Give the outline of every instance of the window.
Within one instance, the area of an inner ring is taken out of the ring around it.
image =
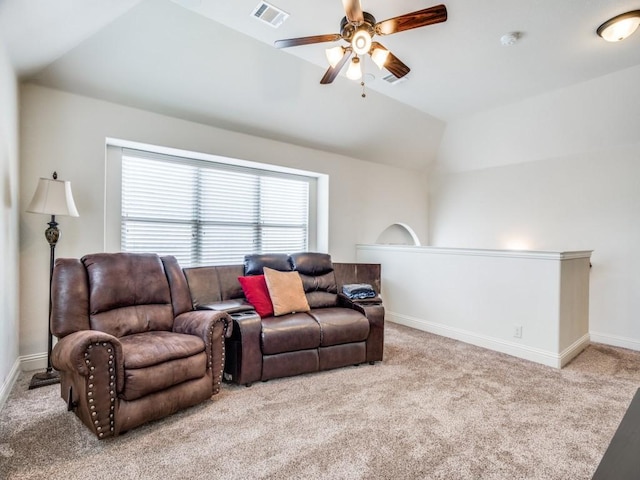
[[[316,178],[211,161],[123,149],[122,153],[121,194],[121,250],[131,252],[155,252],[162,255],[175,255],[181,266],[242,263],[245,253],[287,253],[310,250],[311,220],[314,215]]]

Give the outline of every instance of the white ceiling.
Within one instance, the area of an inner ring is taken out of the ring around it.
[[[13,63],[14,67],[20,76],[25,77],[38,71],[76,46],[141,1],[142,0],[111,0],[107,2],[99,0],[0,0],[0,37],[4,41]]]
[[[276,39],[338,32],[344,12],[340,0],[274,0],[270,2],[292,16],[277,30],[250,16],[259,0],[0,0],[0,33],[18,73],[24,80],[225,128],[374,161],[424,169],[435,158],[446,122],[640,64],[640,33],[621,43],[607,44],[594,33],[598,25],[614,15],[640,8],[640,0],[526,0],[447,0],[448,22],[376,38],[412,69],[406,81],[392,86],[381,80],[383,74],[369,61],[365,69],[376,77],[368,80],[364,100],[359,85],[341,76],[330,85],[318,85],[327,67],[323,49],[333,44],[318,44],[279,50],[272,46]],[[363,9],[381,20],[435,5],[429,0],[362,0]],[[521,32],[521,40],[512,47],[501,46],[500,36],[511,31]]]

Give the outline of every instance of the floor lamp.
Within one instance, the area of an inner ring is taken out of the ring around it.
[[[57,180],[57,173],[53,172],[52,179],[40,178],[34,195],[26,211],[32,213],[51,215],[51,219],[48,223],[49,227],[45,231],[45,236],[50,246],[49,296],[48,340],[47,363],[46,371],[34,374],[29,385],[29,389],[36,388],[60,382],[59,373],[53,370],[51,362],[52,342],[52,335],[50,325],[50,319],[52,306],[51,299],[51,286],[55,257],[55,247],[60,235],[58,224],[55,219],[55,215],[62,215],[78,217],[79,215],[74,202],[70,182]]]

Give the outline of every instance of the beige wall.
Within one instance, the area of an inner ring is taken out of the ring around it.
[[[536,250],[593,250],[590,293],[590,331],[592,340],[640,350],[640,167],[640,70],[639,66],[448,124],[442,144],[437,174],[432,176],[430,199],[430,243],[434,246],[485,248],[506,248],[519,247]]]
[[[15,377],[18,366],[19,305],[18,300],[18,193],[19,189],[18,178],[18,92],[15,74],[6,53],[4,46],[0,41],[0,197],[2,201],[2,208],[0,212],[0,376],[0,407],[8,394],[8,390]]]
[[[56,169],[60,179],[71,181],[79,218],[57,217],[62,234],[56,250],[57,256],[74,257],[103,250],[105,227],[105,139],[109,137],[314,171],[329,175],[329,250],[335,261],[354,261],[356,243],[373,243],[389,225],[400,222],[408,224],[423,238],[427,238],[427,195],[424,189],[427,174],[368,162],[223,130],[182,120],[32,85],[24,85],[21,92],[21,212],[30,199],[40,176],[47,177]],[[41,215],[21,214],[21,317],[20,354],[33,359],[32,366],[40,362],[47,345],[42,335],[42,322],[47,310],[48,249],[42,233],[48,220]]]

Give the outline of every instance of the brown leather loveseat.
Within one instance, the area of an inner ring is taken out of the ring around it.
[[[328,254],[305,252],[290,255],[282,254],[247,255],[243,265],[197,267],[184,269],[195,309],[210,309],[229,313],[233,320],[233,330],[226,346],[225,379],[236,383],[248,385],[255,381],[295,375],[368,362],[372,364],[383,359],[384,308],[379,296],[364,300],[351,300],[341,293],[342,285],[353,283],[369,283],[380,293],[380,266],[371,264],[333,264]],[[247,301],[238,278],[264,274],[266,268],[282,272],[297,272],[301,279],[309,310],[261,318]]]
[[[154,254],[104,253],[85,256],[81,259],[57,259],[53,273],[51,331],[59,339],[52,352],[52,365],[61,374],[61,395],[76,414],[99,438],[115,436],[134,427],[204,401],[219,391],[224,361],[225,334],[231,334],[227,315],[219,311],[194,311],[184,273],[174,257],[160,257]]]

